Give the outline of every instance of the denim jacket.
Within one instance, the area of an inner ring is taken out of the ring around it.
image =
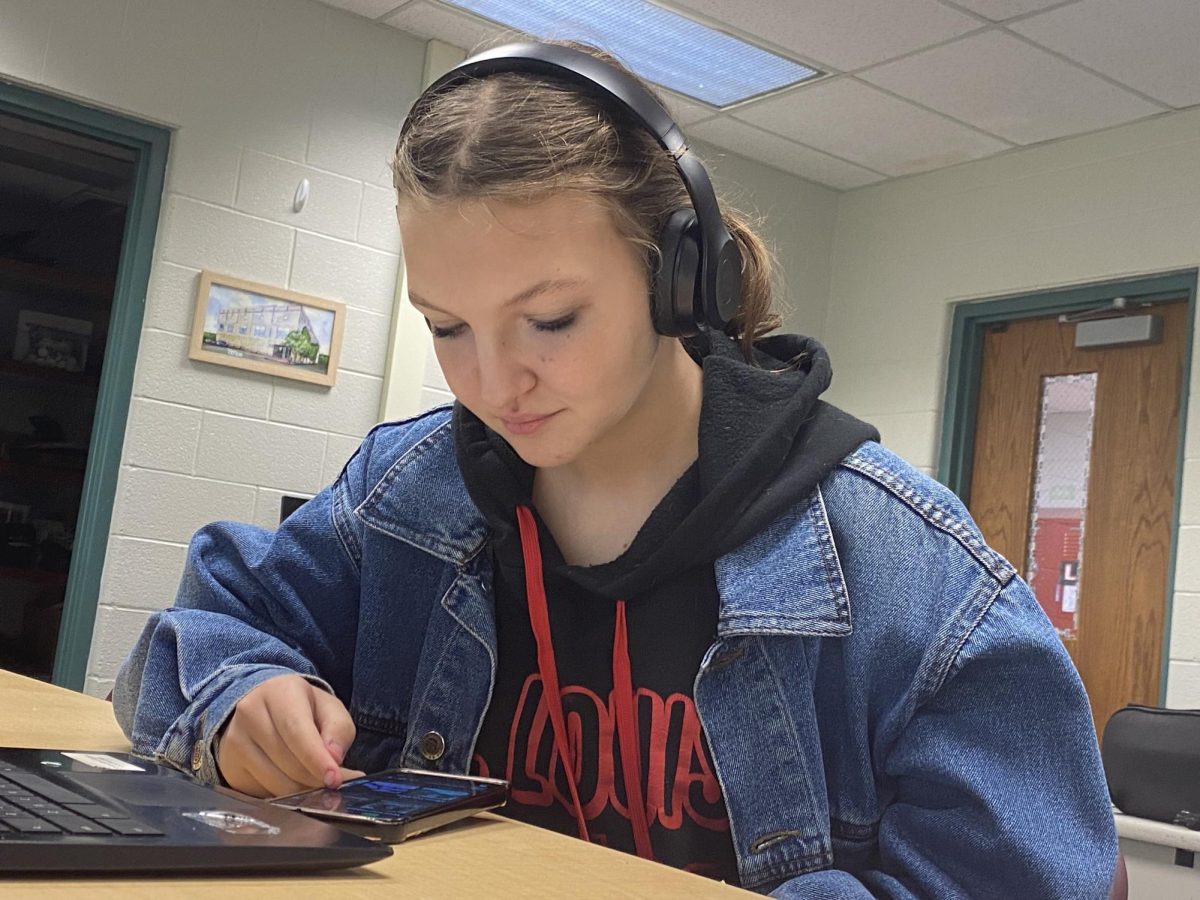
[[[1116,836],[1086,695],[1070,660],[1026,584],[984,541],[956,496],[872,442],[847,457],[810,497],[715,564],[720,603],[718,633],[695,678],[694,697],[726,801],[742,885],[784,897],[890,897],[1105,898],[1115,868]],[[455,460],[449,413],[445,409],[374,429],[334,483],[271,532],[227,521],[204,527],[193,539],[175,606],[153,615],[120,672],[114,694],[116,716],[137,752],[215,782],[214,738],[240,698],[262,681],[285,672],[298,672],[342,698],[358,728],[346,764],[369,771],[397,765],[466,773],[494,683],[497,659],[487,526],[467,493]]]

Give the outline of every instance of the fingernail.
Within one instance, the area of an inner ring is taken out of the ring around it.
[[[332,790],[336,788],[338,777],[338,773],[334,770],[331,769],[326,772],[324,778],[324,784],[327,789]]]

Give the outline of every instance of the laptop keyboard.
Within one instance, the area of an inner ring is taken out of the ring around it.
[[[116,808],[104,805],[52,782],[33,773],[7,763],[0,763],[0,839],[9,834],[53,834],[146,837],[162,836],[163,832],[151,827]]]

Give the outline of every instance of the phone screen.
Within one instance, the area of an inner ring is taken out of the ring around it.
[[[346,782],[339,790],[319,790],[285,800],[287,805],[315,812],[321,811],[337,815],[350,815],[382,820],[404,820],[425,815],[432,811],[463,805],[473,806],[472,801],[503,797],[506,792],[503,783],[483,781],[410,771],[389,771]]]

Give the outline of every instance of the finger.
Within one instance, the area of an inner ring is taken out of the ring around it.
[[[267,708],[271,723],[270,729],[257,735],[257,742],[279,769],[291,779],[308,787],[318,787],[324,784],[326,777],[338,764],[331,755],[326,754],[326,768],[320,773],[314,773],[300,759],[293,748],[293,738],[289,738],[284,732],[289,715],[296,711],[291,708],[283,708],[275,704]],[[320,739],[316,726],[312,726],[312,733]]]
[[[246,741],[237,733],[231,730],[221,741],[218,758],[219,762],[218,767],[225,784],[236,791],[256,797],[267,797],[269,792],[253,775],[247,767]]]
[[[290,689],[275,696],[267,706],[267,711],[273,730],[295,760],[310,775],[304,781],[313,785],[325,784],[327,775],[335,778],[340,761],[334,757],[326,746],[314,720],[313,708],[307,694],[309,690],[307,683],[301,681],[295,685],[295,690]],[[259,745],[269,749],[261,740]]]
[[[259,747],[264,751],[273,764],[293,781],[308,787],[317,787],[323,784],[324,776],[316,777],[302,764],[276,729],[272,727],[269,731],[256,736]]]
[[[251,744],[247,756],[247,769],[252,778],[260,785],[264,792],[261,796],[268,797],[278,797],[310,789],[309,785],[296,782],[280,769],[261,746]]]
[[[330,773],[329,779],[325,781],[325,788],[331,791],[340,791],[343,785],[347,782],[366,775],[358,769],[348,769],[344,767],[337,768],[337,774]]]
[[[240,793],[257,798],[265,798],[270,795],[268,790],[264,787],[251,775],[239,766],[236,772],[226,777],[226,783],[232,789]]]
[[[344,704],[336,697],[310,684],[312,706],[316,725],[325,744],[340,765],[356,736],[356,727]]]
[[[279,726],[276,721],[280,711],[297,705],[295,699],[289,699],[289,691],[267,691],[259,698],[253,698],[243,706],[237,708],[229,729],[230,734],[261,749],[275,766],[292,780],[305,786],[317,786],[323,782],[309,773],[297,759],[279,733]],[[301,700],[300,707],[305,708]],[[243,749],[244,754],[250,752]]]

